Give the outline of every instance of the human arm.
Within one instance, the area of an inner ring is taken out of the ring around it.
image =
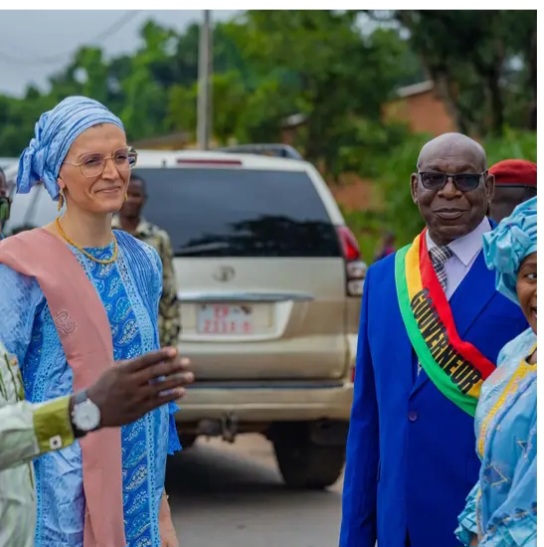
[[[369,296],[372,280],[372,268],[366,276],[363,294],[356,361],[354,395],[346,453],[346,466],[344,482],[340,536],[340,547],[374,547],[377,538],[376,521],[377,484],[378,480],[379,452],[378,411],[373,367],[368,336],[369,306]]]
[[[38,405],[24,401],[8,404],[0,408],[0,470],[29,461],[40,455],[49,451],[64,448],[73,442],[74,436],[69,417],[69,397],[63,397]]]
[[[159,511],[159,528],[161,540],[161,547],[179,547],[179,544],[174,526],[171,518],[171,514],[168,499],[165,491],[163,494]]]
[[[20,366],[22,366],[33,334],[32,330],[36,316],[45,304],[45,298],[35,279],[19,273],[4,264],[0,263],[0,338],[9,353],[15,356]]]
[[[165,348],[116,365],[102,374],[98,381],[87,389],[88,398],[99,407],[101,419],[99,427],[116,427],[133,422],[148,412],[183,396],[183,387],[193,381],[193,374],[186,372],[188,361],[178,357],[176,348]],[[71,420],[74,397],[63,397],[39,404],[32,404],[26,401],[15,399],[15,391],[20,391],[20,384],[10,369],[2,366],[0,381],[0,452],[0,469],[23,463],[51,450],[61,449],[73,442],[77,431]],[[7,366],[17,369],[6,361]]]
[[[0,265],[0,339],[0,420],[0,469],[30,460],[45,451],[70,444],[73,440],[68,414],[68,398],[63,398],[40,405],[34,405],[25,401],[19,364],[23,362],[31,338],[35,315],[44,299],[36,280],[18,273],[4,264]]]

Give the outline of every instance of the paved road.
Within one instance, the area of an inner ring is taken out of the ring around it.
[[[172,458],[167,470],[167,485],[174,523],[183,547],[337,547],[341,502],[341,480],[328,491],[293,491],[284,487],[276,467],[271,446],[265,439],[257,435],[245,435],[237,438],[236,443],[231,445],[215,440],[209,441],[199,439],[195,447],[178,457]]]

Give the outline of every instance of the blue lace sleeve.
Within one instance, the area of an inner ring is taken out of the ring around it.
[[[0,337],[9,352],[16,355],[22,368],[24,364],[24,360],[31,337],[36,309],[44,299],[43,294],[36,280],[18,273],[4,264],[0,264]]]
[[[459,526],[456,530],[455,533],[457,537],[465,547],[469,545],[473,535],[477,535],[478,531],[476,515],[476,507],[477,501],[480,491],[479,481],[473,488],[467,497],[465,508],[458,518]]]
[[[537,437],[536,410],[529,438],[526,443],[524,456],[519,459],[508,495],[504,501],[491,517],[485,534],[479,543],[479,547],[532,547],[536,545],[537,505],[536,477],[537,469]]]

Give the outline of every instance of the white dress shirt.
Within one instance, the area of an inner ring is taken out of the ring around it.
[[[455,240],[448,245],[453,254],[445,263],[445,269],[447,276],[447,284],[446,297],[449,300],[461,283],[471,268],[483,246],[483,234],[491,230],[491,226],[486,216],[474,231]],[[426,243],[429,250],[437,245],[431,238],[428,231],[426,233]]]

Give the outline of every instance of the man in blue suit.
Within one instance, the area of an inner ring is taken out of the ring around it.
[[[520,310],[495,290],[494,273],[486,269],[482,251],[482,234],[492,229],[486,213],[494,188],[494,179],[488,172],[485,152],[478,143],[461,134],[448,133],[429,141],[421,151],[411,182],[412,196],[427,226],[412,245],[376,263],[368,270],[363,296],[356,366],[354,397],[347,448],[340,547],[383,547],[458,547],[454,531],[467,494],[477,480],[480,464],[475,452],[473,413],[481,383],[490,374],[502,346],[528,327]]]

